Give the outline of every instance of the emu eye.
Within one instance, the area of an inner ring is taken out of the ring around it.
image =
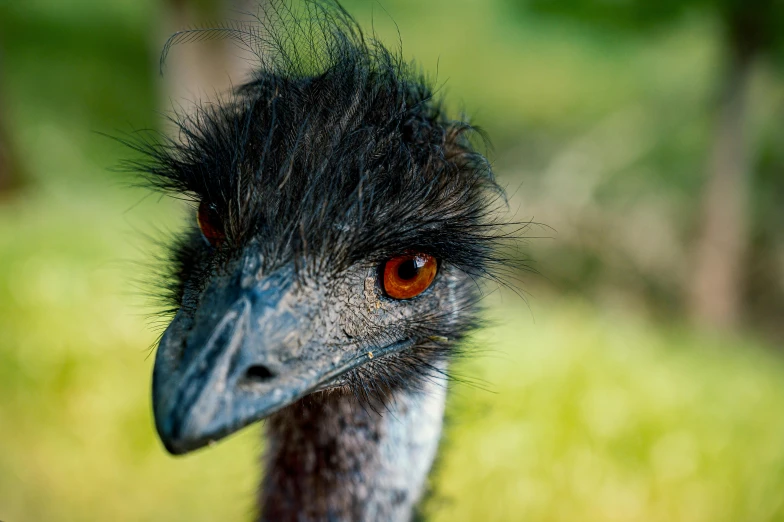
[[[222,221],[216,209],[205,201],[201,201],[198,208],[197,219],[200,230],[207,241],[214,246],[219,246],[225,241],[225,234]]]
[[[394,257],[385,262],[383,273],[383,287],[387,295],[395,299],[410,299],[422,293],[430,286],[434,279],[437,271],[437,261],[433,256],[422,253],[415,253]]]

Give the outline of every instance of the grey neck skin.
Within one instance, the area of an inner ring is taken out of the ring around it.
[[[267,467],[260,500],[262,508],[259,520],[264,522],[311,521],[364,521],[399,522],[411,520],[414,508],[424,493],[426,478],[435,457],[442,427],[446,392],[446,380],[440,378],[424,385],[420,391],[396,391],[380,414],[359,405],[353,395],[339,392],[324,392],[305,398],[271,417],[267,423],[268,440]]]

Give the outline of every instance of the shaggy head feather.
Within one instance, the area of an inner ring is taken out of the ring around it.
[[[200,105],[191,115],[176,115],[177,137],[137,141],[132,144],[145,158],[132,164],[156,188],[210,207],[221,222],[227,239],[215,247],[204,240],[194,220],[172,249],[169,298],[176,315],[160,345],[156,370],[156,419],[163,438],[178,438],[195,422],[178,404],[199,402],[202,391],[188,391],[168,382],[184,379],[194,361],[221,366],[219,355],[204,356],[221,336],[234,339],[232,346],[269,343],[269,335],[291,322],[288,337],[262,356],[272,375],[284,374],[292,352],[300,366],[331,360],[330,376],[305,384],[274,384],[287,396],[272,406],[250,408],[256,413],[237,413],[207,438],[217,438],[319,389],[353,391],[359,399],[383,401],[397,386],[411,387],[444,369],[443,359],[454,354],[465,334],[476,325],[477,277],[495,277],[506,261],[498,252],[499,244],[508,238],[494,214],[505,202],[486,159],[474,146],[476,131],[466,122],[449,119],[425,78],[410,64],[375,40],[362,34],[354,20],[336,3],[309,1],[301,14],[277,1],[251,24],[238,23],[176,34],[165,47],[199,38],[228,37],[255,53],[260,62],[251,80],[217,103]],[[439,275],[431,288],[416,298],[402,301],[386,297],[378,276],[386,259],[409,252],[426,253],[438,260]],[[240,336],[224,324],[230,314],[258,314],[252,299],[237,309],[238,289],[273,281],[284,289],[275,304],[286,303],[286,319],[273,319],[266,337],[256,335],[248,325]],[[225,364],[231,376],[239,356],[234,353]],[[254,398],[272,392],[259,383]],[[171,449],[184,452],[193,446],[172,444]]]

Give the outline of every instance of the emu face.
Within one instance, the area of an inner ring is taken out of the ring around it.
[[[172,252],[172,269],[167,280],[176,314],[160,342],[153,377],[153,402],[157,429],[169,452],[184,453],[227,435],[312,393],[354,393],[359,400],[381,408],[398,387],[415,387],[444,369],[443,361],[475,322],[476,277],[484,275],[498,259],[492,251],[500,236],[488,216],[500,193],[484,158],[471,147],[468,124],[446,119],[423,79],[377,43],[369,44],[349,25],[322,33],[322,54],[315,71],[287,57],[263,68],[224,103],[200,107],[195,115],[178,120],[180,139],[135,144],[148,158],[139,165],[155,186],[193,200],[199,211]]]
[[[219,266],[209,267],[205,289],[186,289],[183,306],[160,343],[154,374],[154,396],[156,423],[167,448],[174,453],[186,452],[230,433],[281,408],[316,390],[357,388],[356,394],[387,392],[411,379],[437,370],[436,358],[448,342],[462,335],[466,319],[459,310],[471,299],[472,286],[461,271],[443,261],[430,287],[412,299],[398,300],[385,295],[379,264],[372,256],[337,270],[296,268],[294,260],[281,260],[267,270],[264,266],[265,255],[259,248],[260,240],[255,238]],[[305,267],[318,260],[301,258]]]

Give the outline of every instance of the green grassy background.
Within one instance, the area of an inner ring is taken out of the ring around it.
[[[95,132],[114,133],[158,125],[156,53],[161,42],[150,35],[161,12],[152,0],[109,2],[39,0],[22,3],[0,1],[5,99],[15,141],[33,180],[21,193],[0,203],[0,519],[6,522],[72,520],[249,520],[260,469],[257,461],[264,446],[257,426],[211,448],[179,459],[166,455],[154,434],[149,395],[155,327],[145,319],[150,307],[133,281],[144,278],[151,237],[176,228],[189,211],[134,187],[110,168],[130,153]],[[491,327],[475,336],[483,355],[460,363],[457,372],[485,382],[487,387],[453,386],[443,453],[433,476],[434,494],[425,511],[435,520],[622,521],[784,521],[784,362],[772,343],[751,331],[732,337],[696,333],[672,318],[657,320],[633,307],[615,306],[548,284],[546,277],[530,277],[525,284],[533,293],[527,303],[512,293],[496,292],[488,298]],[[710,20],[695,20],[648,40],[623,44],[548,21],[514,20],[502,2],[402,0],[384,3],[400,27],[407,54],[416,55],[426,69],[437,69],[454,108],[468,108],[497,141],[500,179],[515,190],[559,142],[622,107],[638,106],[655,120],[658,178],[673,179],[702,160],[691,152],[704,141],[700,120],[714,60]],[[547,243],[533,241],[525,248],[534,259],[554,256]],[[370,4],[356,0],[347,3],[365,22],[371,18]],[[377,7],[373,14],[382,38],[394,34]],[[683,188],[695,183],[686,178],[678,189],[686,215],[693,206]],[[775,101],[779,91],[762,81],[756,89]],[[606,189],[628,194],[627,178]]]

